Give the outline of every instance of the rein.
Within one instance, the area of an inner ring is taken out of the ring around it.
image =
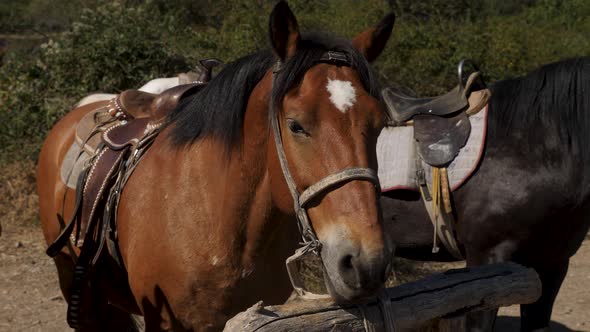
[[[282,171],[292,197],[294,202],[294,208],[302,240],[302,247],[296,250],[294,255],[290,256],[286,261],[287,268],[291,282],[295,291],[302,297],[312,298],[325,297],[324,295],[319,295],[308,292],[304,290],[302,281],[299,276],[296,260],[311,252],[320,257],[321,243],[311,225],[306,206],[315,198],[322,194],[330,192],[338,185],[357,180],[361,180],[370,182],[375,185],[377,193],[380,193],[380,185],[376,170],[359,167],[347,168],[327,176],[307,188],[300,194],[297,189],[295,182],[290,172],[282,141],[281,132],[278,120],[279,113],[275,112],[276,115],[271,118],[274,139]],[[352,66],[347,54],[340,52],[328,51],[321,56],[318,63],[325,63],[337,65]],[[281,69],[281,62],[278,61],[273,72],[273,89],[276,75]]]

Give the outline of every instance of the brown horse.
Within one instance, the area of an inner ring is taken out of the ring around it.
[[[271,13],[269,30],[272,49],[245,57],[227,66],[201,91],[184,99],[138,165],[123,191],[117,214],[118,246],[124,269],[118,268],[110,254],[104,251],[92,277],[96,330],[120,330],[130,323],[128,312],[145,316],[146,330],[219,330],[230,317],[261,299],[269,303],[282,303],[293,291],[284,263],[300,241],[297,220],[301,223],[306,243],[315,244],[322,260],[326,285],[333,297],[341,301],[355,301],[374,294],[387,278],[393,248],[384,235],[377,187],[372,177],[377,167],[376,140],[387,119],[379,94],[379,89],[368,64],[380,54],[391,34],[394,18],[389,14],[375,27],[360,34],[351,42],[320,34],[300,35],[295,17],[285,2],[279,2]],[[100,102],[75,109],[56,124],[43,145],[38,164],[38,189],[43,230],[47,243],[52,243],[61,231],[55,216],[61,209],[63,192],[68,190],[59,177],[62,160],[73,140],[76,125],[83,115],[105,103]],[[74,265],[67,251],[63,249],[55,258],[62,290],[68,300]],[[65,218],[72,214],[74,195],[68,195]]]

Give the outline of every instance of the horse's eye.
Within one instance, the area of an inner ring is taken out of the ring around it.
[[[287,119],[287,124],[289,128],[290,131],[296,134],[307,134],[303,127],[296,121],[292,119]]]

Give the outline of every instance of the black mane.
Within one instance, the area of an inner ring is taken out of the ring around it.
[[[227,149],[240,140],[245,111],[249,95],[268,70],[275,64],[277,60],[271,51],[262,51],[257,53],[244,57],[226,66],[206,87],[196,94],[185,98],[178,107],[169,117],[169,123],[173,125],[171,136],[173,142],[178,145],[191,144],[204,137],[213,136],[221,140]],[[380,92],[376,79],[363,55],[355,49],[349,41],[332,37],[326,34],[303,34],[296,54],[282,65],[280,70],[276,75],[272,95],[272,105],[279,105],[286,93],[300,82],[306,71],[319,62],[321,56],[327,51],[338,51],[348,54],[352,68],[356,70],[365,89],[376,98],[380,99]]]
[[[174,125],[171,134],[172,141],[178,145],[190,144],[203,137],[213,135],[219,138],[228,146],[237,140],[240,136],[245,108],[250,94],[256,85],[275,62],[273,54],[269,51],[263,51],[241,58],[234,62],[229,64],[199,92],[182,100],[176,110],[169,115],[169,122]]]
[[[590,57],[581,57],[545,65],[537,69],[525,76],[498,82],[491,87],[492,93],[490,108],[488,131],[489,138],[499,142],[506,138],[515,136],[515,132],[529,145],[522,148],[531,148],[550,145],[556,143],[571,152],[582,157],[585,162],[590,158],[590,149],[587,148],[590,142]]]

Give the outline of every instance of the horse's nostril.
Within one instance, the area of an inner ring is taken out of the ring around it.
[[[341,266],[345,269],[353,269],[353,264],[352,259],[353,259],[352,255],[348,255],[344,256],[341,262]]]
[[[358,266],[355,266],[358,262],[355,256],[351,254],[344,254],[340,259],[338,265],[339,272],[341,277],[341,280],[350,287],[355,289],[361,287],[361,276],[359,275]]]

